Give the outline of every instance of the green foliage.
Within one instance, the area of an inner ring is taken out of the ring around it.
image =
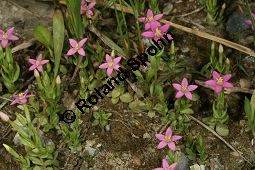
[[[203,3],[207,12],[207,15],[206,20],[209,24],[213,25],[222,24],[223,20],[224,20],[223,16],[226,6],[224,3],[220,8],[220,1],[218,0],[203,0],[202,5]]]
[[[108,120],[110,116],[111,118],[112,114],[113,113],[107,113],[103,111],[99,111],[101,112],[93,112],[93,117],[94,119],[92,123],[92,126],[99,126],[103,129],[109,124]]]
[[[13,122],[9,120],[9,122],[15,131],[16,130],[19,135],[20,140],[26,151],[26,155],[24,156],[23,156],[19,154],[14,150],[10,147],[8,145],[4,144],[4,146],[9,153],[14,156],[15,159],[21,163],[22,169],[26,170],[39,169],[52,169],[56,166],[58,166],[57,156],[59,152],[55,151],[55,147],[54,143],[50,142],[46,142],[42,140],[41,134],[36,127],[33,126],[28,108],[26,105],[23,105],[23,109],[25,112],[25,117],[24,117],[20,114],[16,114],[17,116],[17,120]]]
[[[13,93],[16,89],[15,83],[18,79],[20,74],[20,68],[17,62],[14,62],[10,47],[8,45],[5,49],[5,51],[0,47],[0,65],[1,80],[4,84],[6,88],[7,88],[9,92]]]
[[[204,142],[202,136],[200,135],[195,139],[194,140],[192,136],[190,133],[186,136],[185,151],[189,159],[194,161],[194,160],[198,159],[199,164],[205,164],[208,157],[208,155],[206,154]]]
[[[255,139],[255,93],[254,91],[252,97],[250,101],[249,100],[246,96],[245,98],[244,109],[248,119],[248,123],[249,127],[252,131],[252,133]]]

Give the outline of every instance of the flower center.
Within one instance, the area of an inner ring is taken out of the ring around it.
[[[76,50],[76,51],[80,49],[80,48],[79,44],[77,44],[74,49]]]
[[[156,35],[156,36],[160,37],[162,33],[160,32],[162,31],[157,28],[155,33]]]
[[[18,97],[19,96],[21,98],[25,97],[24,96],[24,93],[19,93]]]
[[[164,137],[166,141],[166,142],[170,142],[171,140],[171,136],[166,136]]]
[[[109,62],[108,65],[108,67],[113,67],[113,62]]]
[[[223,84],[223,80],[222,77],[218,77],[220,78],[217,78],[217,83],[218,85],[222,85]]]
[[[36,65],[37,67],[41,64],[40,63],[39,61],[36,61]]]
[[[187,91],[187,87],[186,86],[182,86],[181,88],[182,92],[186,93],[185,92]]]
[[[2,37],[3,37],[3,39],[7,40],[8,38],[8,36],[5,32]]]
[[[148,21],[149,19],[149,22],[151,22],[153,21],[153,17],[149,17]]]
[[[83,11],[86,11],[87,9],[87,5],[83,5],[82,8]]]

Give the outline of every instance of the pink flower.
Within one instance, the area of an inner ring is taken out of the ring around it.
[[[80,14],[82,14],[86,13],[87,17],[91,18],[92,15],[93,17],[93,13],[92,8],[95,6],[96,2],[92,2],[89,4],[85,1],[87,0],[82,0],[81,5]]]
[[[154,38],[155,42],[156,41],[161,38],[163,38],[164,35],[168,30],[170,26],[169,24],[166,24],[162,26],[158,26],[154,23],[151,24],[152,31],[147,31],[142,33],[142,36],[149,38]],[[167,34],[169,40],[170,40],[174,39],[170,36],[172,35]]]
[[[215,93],[220,93],[222,90],[222,88],[232,88],[234,87],[233,84],[232,84],[226,81],[229,81],[231,78],[231,74],[228,74],[221,77],[219,73],[215,71],[213,71],[213,78],[214,78],[213,80],[209,80],[205,82],[205,85],[212,86],[214,87]]]
[[[247,20],[244,21],[245,24],[250,25],[252,30],[254,30],[253,26],[252,25],[252,21],[247,19]],[[253,18],[255,19],[255,13],[252,13]]]
[[[83,48],[82,48],[85,43],[86,43],[87,39],[88,38],[83,38],[85,39],[82,39],[78,44],[77,41],[73,39],[69,39],[69,42],[72,47],[68,52],[66,55],[72,55],[76,53],[77,51],[81,56],[85,56],[85,52]]]
[[[99,67],[99,68],[103,69],[107,69],[107,75],[110,76],[112,75],[113,70],[115,70],[119,71],[120,64],[119,63],[121,59],[121,57],[119,57],[112,59],[112,57],[110,55],[106,54],[106,63],[101,64]]]
[[[169,165],[166,159],[163,159],[162,162],[162,168],[156,168],[153,170],[174,170],[176,168],[177,164],[178,163],[174,163],[171,165]]]
[[[40,72],[42,72],[43,68],[42,66],[45,64],[49,62],[49,60],[42,60],[42,54],[39,54],[37,60],[31,59],[29,59],[29,63],[33,64],[32,65],[29,69],[29,71],[35,70],[36,69]]]
[[[17,104],[15,103],[21,104],[22,104],[22,105],[27,103],[27,99],[32,96],[35,96],[33,95],[28,95],[28,90],[27,90],[23,93],[19,93],[19,94],[14,96],[14,99],[11,104],[12,105]]]
[[[193,91],[199,87],[196,85],[188,85],[188,82],[186,78],[183,78],[182,82],[183,83],[179,84],[174,83],[172,84],[175,89],[178,90],[178,91],[175,97],[177,98],[177,99],[182,97],[184,95],[190,100],[192,100],[192,96],[191,91]]]
[[[12,33],[14,32],[14,27],[13,27],[9,29],[5,32],[2,30],[0,30],[0,39],[2,42],[1,41],[1,45],[4,49],[8,44],[9,39],[10,40],[14,41],[19,39],[18,37],[13,35]]]
[[[146,22],[145,26],[145,30],[147,30],[151,28],[152,28],[152,24],[159,26],[160,26],[160,23],[157,21],[160,20],[163,16],[163,14],[159,14],[154,16],[154,15],[151,9],[148,9],[147,14],[147,16],[145,17],[138,18],[138,21],[141,22]]]
[[[174,142],[179,140],[183,137],[179,136],[176,135],[172,136],[172,132],[171,128],[167,128],[165,135],[159,134],[157,134],[155,135],[157,139],[159,139],[161,141],[157,147],[159,149],[161,149],[164,148],[167,144],[170,150],[175,151],[176,149],[175,143]]]

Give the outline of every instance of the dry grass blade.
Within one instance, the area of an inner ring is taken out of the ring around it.
[[[171,26],[175,28],[183,31],[186,32],[196,35],[203,38],[217,42],[224,45],[242,52],[254,57],[255,57],[255,52],[249,48],[246,47],[241,45],[227,40],[219,37],[208,34],[208,33],[193,29],[177,24],[163,19],[162,18],[161,22],[166,24],[170,24]],[[128,13],[133,14],[133,10],[131,8],[127,7],[122,7],[124,12]],[[117,10],[121,11],[121,7],[119,4],[115,4],[115,7],[113,6],[109,7],[113,9],[114,9],[116,6],[116,10]]]
[[[14,53],[21,50],[25,49],[33,45],[35,41],[35,39],[32,39],[28,40],[28,41],[21,44],[13,48],[12,48],[11,52]]]

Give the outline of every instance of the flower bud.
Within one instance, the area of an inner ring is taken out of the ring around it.
[[[220,43],[219,48],[219,53],[223,53],[223,47]]]
[[[34,76],[37,78],[40,77],[39,73],[35,68],[34,72]]]
[[[10,120],[8,115],[0,111],[0,117],[4,122],[8,122]]]
[[[111,57],[115,57],[115,52],[116,51],[112,50],[111,55]]]
[[[56,79],[56,84],[61,84],[61,80],[59,76],[59,74]]]

